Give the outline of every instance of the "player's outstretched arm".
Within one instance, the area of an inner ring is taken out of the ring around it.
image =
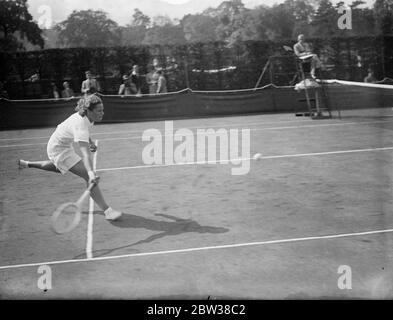
[[[79,145],[82,156],[82,159],[87,172],[89,177],[89,183],[95,182],[99,182],[98,181],[96,174],[93,169],[92,161],[90,155],[89,146],[89,142],[79,141]]]
[[[89,138],[89,148],[90,152],[94,152],[93,153],[97,151],[97,147],[93,141],[92,142],[91,138]]]

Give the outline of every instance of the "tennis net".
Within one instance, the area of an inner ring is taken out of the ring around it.
[[[327,95],[331,109],[339,111],[342,117],[364,118],[387,117],[393,117],[393,85],[389,84],[376,84],[356,82],[336,80],[326,80],[327,85],[325,87],[327,91]]]

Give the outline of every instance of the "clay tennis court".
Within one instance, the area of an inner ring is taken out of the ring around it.
[[[109,223],[98,209],[90,210],[87,201],[81,223],[70,234],[56,235],[50,228],[50,216],[61,203],[77,200],[85,184],[71,174],[61,177],[53,173],[30,169],[18,171],[17,159],[46,160],[46,141],[55,128],[7,131],[0,132],[1,207],[0,226],[0,294],[2,299],[102,298],[107,299],[202,299],[211,298],[244,299],[393,298],[393,200],[392,196],[393,162],[393,116],[391,108],[346,112],[341,119],[313,120],[288,114],[269,114],[235,117],[176,120],[173,127],[191,129],[194,133],[198,128],[251,129],[251,156],[260,152],[263,157],[258,161],[250,160],[250,171],[247,175],[231,176],[232,164],[198,164],[147,166],[142,161],[142,152],[147,143],[141,139],[144,130],[153,128],[164,131],[164,121],[121,124],[104,124],[96,126],[92,138],[99,141],[96,165],[101,178],[100,185],[109,203],[124,213],[122,220]],[[45,292],[37,287],[39,265],[50,265],[52,272],[52,289]],[[344,265],[352,269],[352,289],[340,290],[338,268]]]

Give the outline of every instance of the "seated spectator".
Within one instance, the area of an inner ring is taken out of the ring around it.
[[[158,70],[157,72],[158,76],[157,87],[157,94],[162,93],[167,93],[167,83],[162,70]]]
[[[376,83],[377,81],[377,80],[374,75],[374,71],[370,68],[368,70],[368,75],[364,78],[364,82],[369,83]]]
[[[312,52],[310,45],[306,42],[305,41],[305,37],[302,33],[298,37],[298,41],[294,46],[293,48],[296,55],[303,63],[311,60],[311,71],[310,73],[312,78],[316,79],[315,73],[317,68],[322,68],[322,64],[317,55],[313,53]]]
[[[62,92],[62,98],[70,98],[74,97],[74,93],[72,89],[71,89],[69,84],[66,80],[64,83],[63,81],[63,86],[64,90]]]
[[[126,75],[124,75],[122,79],[123,81],[124,82],[120,85],[118,93],[120,95],[132,95],[133,93],[131,87],[131,79]]]
[[[82,85],[81,90],[82,94],[92,94],[98,92],[102,91],[101,90],[99,82],[94,78],[93,79],[92,75],[90,71],[86,71],[85,73],[86,77],[86,80],[82,82]]]

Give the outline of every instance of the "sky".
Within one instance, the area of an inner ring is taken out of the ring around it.
[[[129,23],[135,8],[139,9],[145,14],[151,17],[159,15],[166,15],[172,18],[177,18],[181,19],[185,14],[193,14],[201,12],[209,7],[216,7],[225,0],[28,0],[29,10],[33,17],[37,21],[48,21],[42,19],[43,16],[52,18],[50,20],[54,23],[65,20],[70,13],[74,10],[100,9],[108,13],[110,18],[121,25],[125,25]],[[271,5],[284,2],[284,0],[241,0],[247,8],[253,8],[259,5]],[[368,5],[372,5],[375,0],[364,0]],[[343,0],[347,3],[352,3],[352,0]],[[333,0],[334,3],[339,0]]]

